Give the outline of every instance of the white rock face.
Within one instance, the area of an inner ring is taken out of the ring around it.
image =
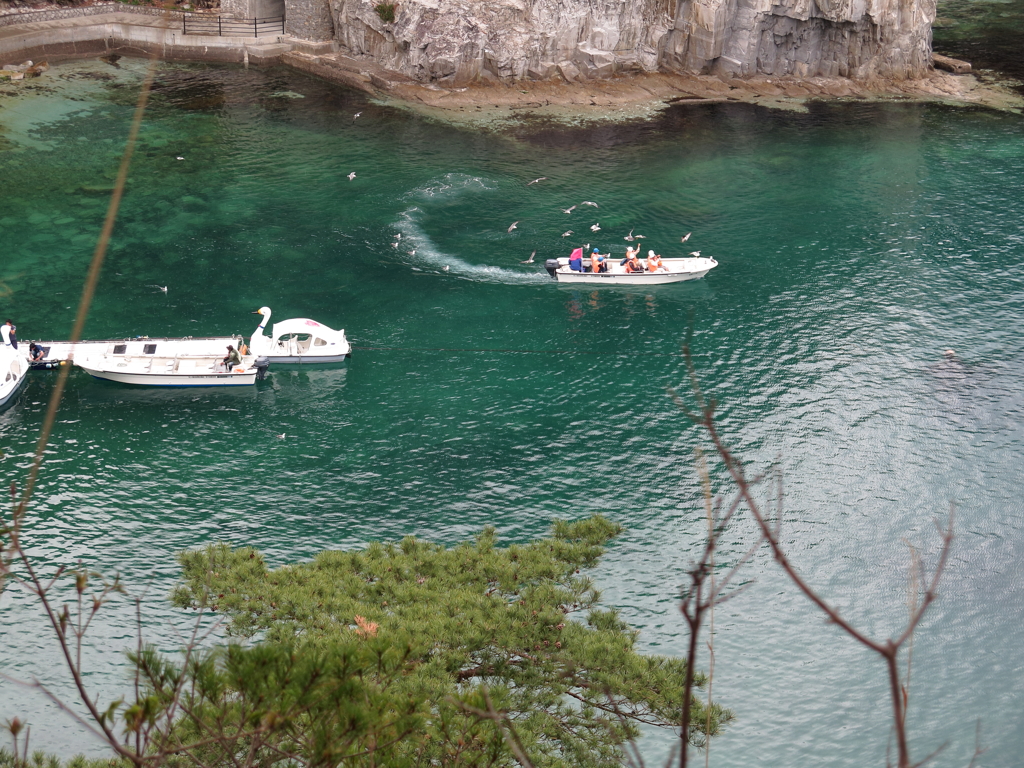
[[[377,0],[329,0],[336,39],[347,53],[372,56],[379,64],[420,81],[459,85],[476,81],[561,78],[572,80],[602,78],[624,70],[707,72],[748,76],[753,74],[901,79],[920,76],[929,67],[935,0],[589,0],[399,0],[394,9],[395,22],[385,23],[376,9]]]

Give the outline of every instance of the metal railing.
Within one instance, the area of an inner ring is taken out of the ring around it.
[[[245,19],[237,19],[230,17],[219,16],[215,18],[207,16],[184,16],[183,21],[183,34],[190,35],[224,36],[241,37],[259,37],[263,35],[279,35],[284,34],[284,16],[263,18]]]

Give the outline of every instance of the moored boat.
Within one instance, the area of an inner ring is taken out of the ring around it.
[[[268,363],[251,354],[242,356],[240,364],[224,367],[223,356],[164,356],[154,355],[136,356],[120,354],[105,354],[94,357],[76,358],[73,362],[94,377],[126,384],[156,387],[203,387],[242,386],[254,384],[261,371],[265,372]]]
[[[29,368],[27,353],[22,349],[17,350],[9,346],[3,345],[0,349],[0,409],[13,401],[25,380],[25,376]]]
[[[271,363],[331,363],[344,361],[351,353],[351,348],[343,330],[334,330],[316,321],[305,318],[294,318],[273,324],[270,337],[263,333],[271,317],[271,308],[262,307],[254,313],[262,315],[262,320],[250,339],[250,353],[267,357]]]
[[[719,263],[714,258],[704,257],[690,257],[686,258],[669,258],[661,260],[664,270],[636,272],[626,272],[625,267],[614,261],[609,264],[608,271],[596,273],[572,270],[568,258],[550,259],[546,261],[545,266],[550,276],[561,283],[602,285],[606,286],[619,285],[650,285],[665,284],[698,279],[705,275]]]

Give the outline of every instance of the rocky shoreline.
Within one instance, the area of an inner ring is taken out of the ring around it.
[[[739,78],[673,73],[634,73],[578,82],[530,81],[479,83],[456,88],[418,82],[401,74],[384,70],[371,60],[360,60],[340,54],[317,55],[299,52],[283,53],[281,62],[324,79],[360,89],[388,103],[447,121],[495,127],[521,124],[525,119],[536,118],[567,122],[614,121],[648,117],[673,104],[739,102],[786,110],[806,110],[808,102],[819,100],[848,100],[930,102],[977,106],[1016,112],[1024,112],[1024,97],[1003,84],[983,82],[973,75],[932,70],[923,78],[898,81],[858,81],[845,78],[752,77]]]
[[[181,28],[159,17],[122,12],[0,26],[0,64],[99,56],[107,54],[146,55],[154,53],[167,60],[217,61],[260,66],[286,65],[324,79],[364,91],[376,100],[449,122],[494,128],[522,125],[528,119],[570,123],[629,120],[650,117],[675,103],[745,102],[775,109],[804,110],[814,100],[924,101],[977,106],[1017,112],[1024,112],[1024,98],[1007,85],[986,81],[973,75],[928,69],[923,77],[912,79],[852,79],[843,77],[749,76],[671,72],[625,72],[597,78],[526,80],[505,81],[486,77],[464,85],[424,82],[382,66],[375,57],[340,54],[337,43],[300,40],[285,36],[266,38],[205,37],[181,34]]]

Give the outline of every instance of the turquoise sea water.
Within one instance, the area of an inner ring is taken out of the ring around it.
[[[151,391],[120,387],[73,372],[32,510],[32,554],[50,565],[78,561],[123,578],[142,599],[145,634],[169,650],[189,624],[164,600],[177,575],[173,553],[214,539],[262,547],[276,564],[410,533],[452,543],[491,523],[511,542],[542,535],[552,519],[604,512],[627,526],[596,572],[607,602],[620,608],[652,652],[682,654],[686,639],[676,591],[703,529],[703,505],[692,454],[702,437],[669,400],[666,386],[687,386],[679,349],[689,327],[702,384],[719,400],[722,432],[755,471],[777,461],[785,480],[784,540],[798,567],[861,626],[878,636],[898,630],[906,613],[908,540],[932,559],[938,542],[931,522],[956,504],[958,538],[940,598],[915,639],[910,721],[918,758],[948,742],[935,765],[966,765],[980,718],[985,766],[1014,766],[1024,750],[1021,479],[1024,357],[1018,343],[1024,311],[1024,127],[1018,115],[897,103],[813,105],[806,114],[772,112],[741,104],[675,107],[651,123],[583,128],[527,125],[505,136],[452,128],[382,106],[291,71],[163,64],[86,336],[251,333],[263,304],[279,319],[304,315],[346,330],[357,351],[343,368],[273,368],[268,381],[245,391]],[[0,95],[0,315],[14,318],[21,338],[66,338],[124,140],[143,65],[126,59],[119,71],[98,62],[64,63],[33,84],[42,90]],[[716,614],[715,694],[738,718],[712,747],[713,766],[884,765],[889,696],[880,664],[823,621],[762,553],[747,568],[754,585]],[[586,242],[621,253],[630,227],[667,257],[698,249],[721,263],[704,281],[645,290],[578,290],[555,287],[539,263]],[[1,602],[0,667],[11,676],[38,677],[69,696],[55,652],[27,598],[10,590]],[[90,687],[111,700],[128,684],[120,650],[135,643],[132,605],[122,600],[102,615],[86,651]],[[0,477],[22,478],[53,380],[40,373],[0,419]],[[98,749],[39,695],[0,682],[0,717],[28,716],[35,746],[67,754]],[[655,765],[672,739],[655,733],[643,745]],[[738,528],[722,557],[745,552],[749,526]],[[715,491],[730,491],[716,467]]]

